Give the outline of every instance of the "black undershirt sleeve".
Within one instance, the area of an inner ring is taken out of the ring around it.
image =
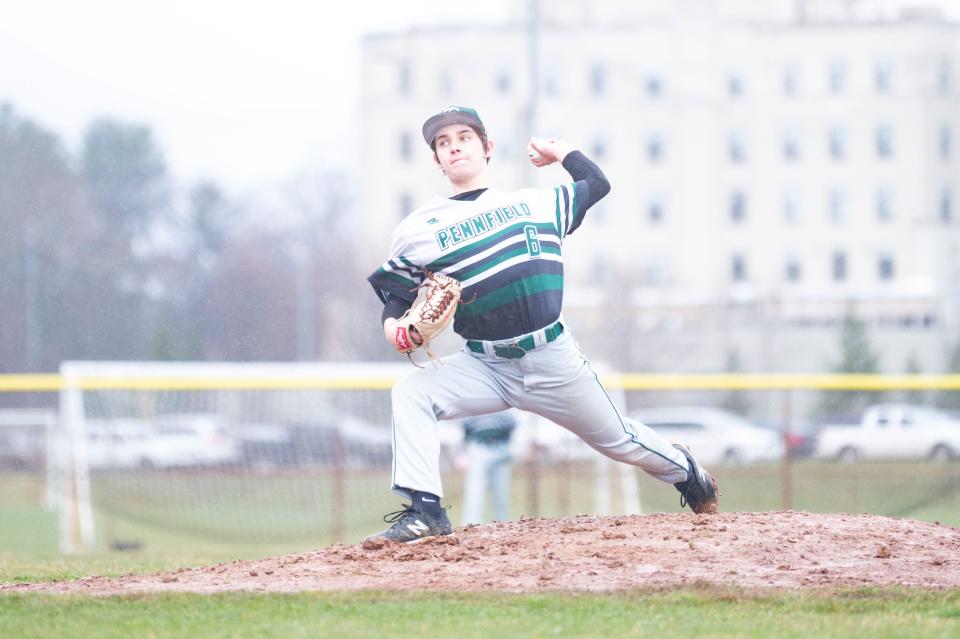
[[[389,318],[400,318],[413,304],[396,297],[390,297],[384,305],[381,322],[385,322]]]
[[[576,150],[567,154],[562,164],[577,184],[577,207],[574,213],[574,221],[567,233],[572,233],[582,222],[585,212],[593,205],[609,193],[610,189],[610,183],[597,165],[580,151]]]

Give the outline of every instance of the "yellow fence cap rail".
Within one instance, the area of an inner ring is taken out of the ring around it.
[[[154,390],[173,391],[214,390],[389,390],[401,375],[346,376],[338,377],[313,375],[233,376],[214,377],[205,375],[143,376],[89,375],[65,377],[57,374],[0,374],[0,392],[57,392],[65,388],[84,390]],[[610,388],[639,391],[713,390],[827,390],[850,391],[923,390],[960,391],[960,375],[776,374],[656,374],[626,373],[603,376],[603,383]]]

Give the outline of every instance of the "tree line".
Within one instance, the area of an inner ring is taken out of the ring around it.
[[[104,117],[88,124],[78,150],[70,151],[56,134],[3,103],[0,112],[0,372],[55,372],[63,360],[224,360],[249,361],[351,359],[372,355],[376,341],[344,339],[361,316],[376,330],[375,297],[355,295],[368,265],[356,265],[349,245],[351,186],[343,174],[319,171],[292,178],[269,204],[231,198],[213,181],[203,180],[187,185],[175,184],[159,143],[148,126]]]

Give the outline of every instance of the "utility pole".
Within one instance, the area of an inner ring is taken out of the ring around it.
[[[528,0],[527,7],[527,45],[529,86],[524,125],[527,141],[536,133],[540,78],[539,67],[539,48],[540,14],[539,0]],[[535,167],[529,162],[524,162],[526,169],[525,173],[524,186],[531,186],[533,179],[533,171]]]

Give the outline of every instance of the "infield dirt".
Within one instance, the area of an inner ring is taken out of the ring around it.
[[[534,518],[456,529],[453,535],[410,544],[374,543],[334,546],[310,552],[153,574],[87,578],[60,582],[0,585],[0,593],[42,592],[102,595],[180,591],[207,593],[230,591],[276,592],[373,590],[396,591],[481,591],[514,592],[559,591],[602,591],[693,586],[704,584],[739,587],[804,589],[830,587],[895,586],[930,588],[960,588],[960,528],[878,516],[781,511],[777,512],[720,513],[715,515],[661,514],[630,516],[579,516],[563,518]]]

